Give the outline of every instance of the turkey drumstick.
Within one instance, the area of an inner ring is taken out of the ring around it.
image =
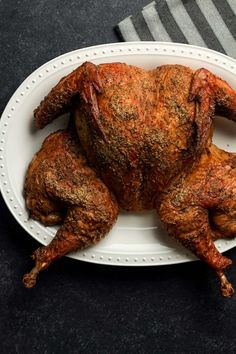
[[[51,262],[63,256],[68,253],[88,246],[96,243],[107,234],[117,217],[118,211],[117,203],[111,193],[98,177],[92,169],[88,167],[86,159],[81,153],[79,142],[67,131],[59,131],[52,134],[45,140],[41,149],[34,157],[28,169],[24,190],[27,208],[29,209],[31,217],[47,225],[62,223],[55,236],[49,245],[41,247],[34,252],[33,257],[35,261],[35,266],[30,273],[25,275],[23,281],[25,286],[29,288],[35,285],[37,275],[42,270],[47,268]]]
[[[215,239],[235,237],[236,227],[236,154],[228,153],[212,145],[202,154],[199,161],[194,163],[190,171],[185,172],[176,179],[170,185],[163,193],[161,200],[158,205],[157,210],[165,227],[170,235],[176,239],[184,246],[214,269],[220,281],[223,296],[231,296],[233,293],[233,288],[224,275],[224,270],[233,262],[219,252],[213,242]]]

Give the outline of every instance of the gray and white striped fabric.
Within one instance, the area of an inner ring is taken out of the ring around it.
[[[210,48],[236,58],[236,0],[156,0],[144,7],[140,13],[128,17],[119,23],[116,28],[124,41],[138,41],[142,40],[149,41],[160,41],[186,43]]]

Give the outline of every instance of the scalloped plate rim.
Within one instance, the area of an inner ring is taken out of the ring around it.
[[[236,80],[236,60],[216,51],[210,49],[186,44],[166,42],[126,42],[124,43],[113,43],[103,44],[75,50],[62,54],[50,60],[39,67],[35,70],[21,83],[12,96],[6,106],[3,112],[0,124],[2,136],[0,143],[1,153],[1,174],[0,179],[2,196],[8,208],[18,223],[34,238],[43,244],[47,244],[42,237],[33,232],[34,225],[39,223],[32,220],[25,221],[19,214],[25,215],[26,212],[20,204],[15,208],[7,191],[6,182],[7,159],[5,155],[8,153],[4,150],[5,142],[1,143],[7,135],[2,133],[8,128],[9,115],[14,116],[14,110],[11,114],[11,108],[20,103],[21,91],[31,85],[26,93],[22,95],[24,100],[27,95],[37,87],[35,77],[39,78],[39,84],[43,81],[40,73],[50,67],[48,78],[50,78],[50,69],[55,73],[75,65],[80,65],[82,61],[91,60],[96,60],[104,58],[113,58],[117,56],[134,56],[142,55],[147,56],[151,55],[160,56],[166,56],[170,57],[174,55],[184,58],[192,58],[195,60],[202,60],[222,69],[230,72],[234,75]],[[148,266],[165,265],[181,263],[195,260],[197,259],[188,252],[180,255],[177,251],[173,250],[169,252],[158,254],[150,252],[144,253],[137,252],[120,254],[115,252],[100,252],[93,247],[91,247],[83,251],[79,251],[67,256],[78,260],[105,265],[132,266]],[[227,251],[236,245],[236,240],[221,240],[215,244],[223,251]],[[45,229],[42,225],[38,225],[39,229]],[[204,53],[208,58],[202,59]],[[62,67],[58,67],[60,61]],[[6,160],[6,166],[3,164]],[[106,52],[110,50],[110,54]],[[68,63],[64,61],[68,59]],[[55,66],[53,71],[52,66]],[[219,244],[223,244],[223,247]]]

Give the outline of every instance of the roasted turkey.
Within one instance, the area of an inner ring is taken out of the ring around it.
[[[96,65],[86,62],[64,78],[53,88],[36,109],[34,113],[36,126],[42,128],[63,113],[70,111],[74,123],[65,131],[55,132],[46,139],[41,149],[34,157],[28,169],[24,189],[25,200],[30,216],[46,225],[62,224],[52,242],[47,246],[39,248],[34,254],[35,266],[31,272],[25,275],[23,280],[26,287],[34,286],[38,272],[46,268],[54,260],[70,252],[93,244],[105,236],[115,222],[120,207],[128,211],[156,209],[167,231],[198,257],[207,263],[215,270],[220,282],[223,296],[231,296],[234,290],[222,271],[232,263],[229,259],[221,255],[214,245],[214,240],[220,237],[234,237],[236,208],[234,204],[236,200],[236,155],[227,153],[212,145],[212,120],[215,114],[220,114],[232,120],[236,120],[236,92],[224,81],[205,69],[195,71],[180,65],[164,65],[149,71],[134,66],[118,63]]]

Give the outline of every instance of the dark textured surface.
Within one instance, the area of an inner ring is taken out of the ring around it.
[[[222,299],[219,293],[218,285],[211,271],[204,265],[198,262],[173,266],[145,268],[123,268],[92,265],[65,258],[56,263],[41,276],[37,287],[31,291],[24,289],[21,283],[22,274],[28,270],[32,264],[29,256],[38,244],[16,223],[1,198],[0,203],[1,216],[0,221],[0,345],[1,353],[169,353],[236,353],[236,295],[231,299]],[[148,1],[88,0],[84,1],[0,0],[1,85],[0,96],[1,113],[8,100],[20,83],[36,68],[53,57],[71,50],[91,45],[119,41],[112,27],[126,16],[139,10]],[[228,271],[229,278],[236,287],[236,265]],[[226,252],[236,264],[236,249]]]

